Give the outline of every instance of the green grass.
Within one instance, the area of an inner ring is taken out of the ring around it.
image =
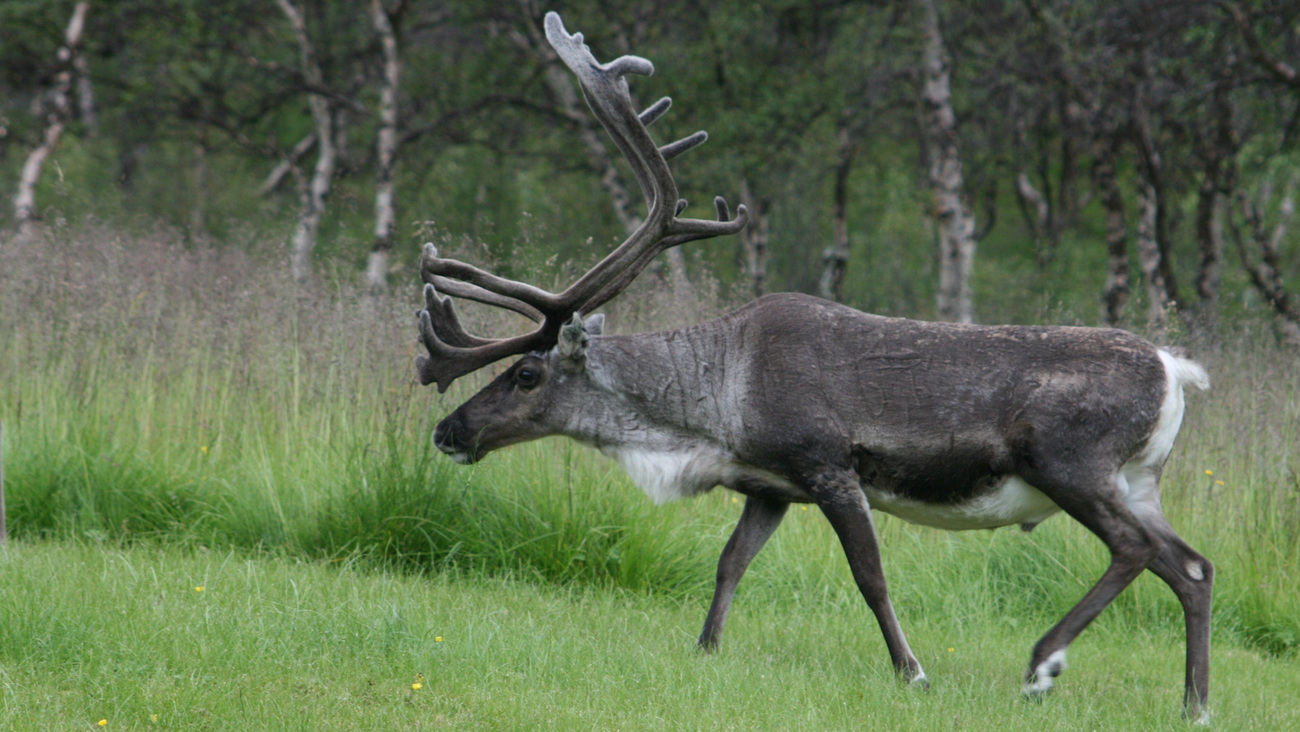
[[[448,573],[424,577],[373,571],[341,563],[293,562],[218,552],[153,548],[114,549],[85,543],[14,544],[0,553],[0,727],[13,730],[94,728],[104,718],[109,729],[773,729],[1182,729],[1176,710],[1181,692],[1181,643],[1169,627],[1140,627],[1130,622],[1100,622],[1072,647],[1071,666],[1047,701],[1026,703],[1017,695],[1027,650],[1041,628],[978,614],[974,619],[917,606],[900,612],[933,685],[928,694],[903,687],[895,679],[881,640],[865,606],[786,597],[760,585],[742,593],[721,652],[711,658],[693,650],[704,601]],[[1300,724],[1294,703],[1300,661],[1266,657],[1221,641],[1215,648],[1214,713],[1219,729],[1291,729]],[[423,689],[411,689],[421,673]]]
[[[701,659],[690,650],[712,590],[714,563],[741,508],[725,490],[665,507],[653,507],[608,460],[565,440],[512,447],[471,468],[453,465],[430,449],[431,426],[473,388],[461,383],[445,396],[412,384],[413,295],[369,296],[340,283],[297,289],[280,270],[234,250],[186,250],[158,237],[127,241],[92,231],[0,250],[0,410],[11,545],[3,555],[0,643],[6,718],[12,728],[77,728],[105,718],[129,727],[146,725],[151,714],[177,728],[269,728],[518,727],[845,728],[875,722],[894,728],[1175,726],[1182,681],[1182,614],[1171,592],[1151,575],[1143,576],[1074,644],[1060,692],[1042,706],[1018,702],[1019,680],[1032,643],[1094,583],[1108,560],[1100,542],[1065,517],[1034,530],[948,534],[879,517],[890,592],[913,646],[936,687],[926,696],[897,688],[878,629],[853,585],[838,542],[818,511],[795,509],[743,581],[720,656]],[[1300,374],[1294,355],[1248,329],[1198,353],[1216,383],[1209,395],[1195,395],[1162,485],[1171,523],[1217,566],[1212,706],[1223,728],[1286,728],[1284,701],[1300,695]],[[650,293],[610,319],[618,331],[684,317]],[[416,671],[432,680],[417,696],[408,687]],[[33,709],[53,721],[28,724]]]

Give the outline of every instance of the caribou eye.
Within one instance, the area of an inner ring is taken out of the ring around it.
[[[518,386],[526,389],[530,389],[536,386],[540,379],[540,375],[536,370],[529,368],[520,368],[515,375],[515,381]]]

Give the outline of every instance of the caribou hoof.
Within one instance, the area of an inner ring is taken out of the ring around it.
[[[1022,691],[1023,696],[1027,698],[1043,698],[1053,687],[1055,678],[1064,670],[1066,657],[1065,650],[1058,650],[1052,654],[1029,673]]]

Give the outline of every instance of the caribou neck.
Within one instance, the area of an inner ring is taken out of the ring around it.
[[[588,374],[593,386],[610,397],[600,401],[601,407],[583,415],[574,415],[571,436],[599,447],[643,446],[652,449],[673,449],[707,442],[720,449],[727,449],[733,421],[745,357],[731,347],[733,338],[726,327],[716,322],[676,331],[593,338],[588,355]]]

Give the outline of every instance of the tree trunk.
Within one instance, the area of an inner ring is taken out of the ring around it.
[[[1037,268],[1043,274],[1056,252],[1057,228],[1052,219],[1052,206],[1050,202],[1050,185],[1047,196],[1035,186],[1028,172],[1029,153],[1028,126],[1023,114],[1016,114],[1014,123],[1018,164],[1015,186],[1017,201],[1026,225],[1030,230]],[[1047,166],[1040,164],[1039,169]],[[1044,180],[1048,180],[1044,171]]]
[[[1027,173],[1022,169],[1016,176],[1016,193],[1023,215],[1030,230],[1039,271],[1044,272],[1051,259],[1054,248],[1050,243],[1051,229],[1050,206],[1045,196],[1034,186]]]
[[[1236,157],[1239,145],[1234,123],[1234,111],[1231,96],[1234,86],[1234,60],[1229,54],[1220,66],[1212,93],[1213,130],[1205,144],[1203,178],[1199,187],[1195,226],[1199,254],[1196,281],[1201,325],[1211,332],[1215,329],[1223,248],[1221,219],[1223,192],[1232,190],[1236,184]]]
[[[98,135],[99,127],[92,82],[89,75],[87,59],[84,53],[76,52],[72,58],[72,67],[75,73],[78,105],[78,112],[87,136],[94,137]]]
[[[823,271],[818,285],[821,297],[838,302],[843,302],[843,283],[850,254],[847,226],[847,186],[856,147],[847,124],[841,123],[838,133],[838,157],[835,170],[833,242],[823,253]]]
[[[1158,213],[1157,192],[1155,186],[1145,178],[1140,178],[1138,182],[1139,192],[1139,219],[1137,229],[1137,244],[1139,256],[1139,265],[1145,280],[1148,298],[1148,322],[1153,328],[1161,329],[1165,326],[1167,313],[1171,303],[1162,265],[1162,253],[1157,241]]]
[[[300,210],[292,241],[291,268],[294,279],[300,282],[307,279],[311,272],[311,258],[316,246],[319,228],[325,209],[325,202],[330,190],[337,158],[334,134],[334,112],[331,104],[324,94],[317,91],[310,91],[308,97],[317,140],[318,154],[310,181],[300,186]],[[303,76],[311,89],[323,89],[323,76],[316,60],[314,47],[308,35],[305,20],[300,10],[289,0],[276,0],[293,27],[298,43]]]
[[[1300,347],[1300,309],[1285,286],[1278,254],[1279,245],[1285,237],[1294,209],[1294,193],[1296,178],[1292,177],[1278,209],[1278,219],[1271,234],[1267,230],[1263,215],[1271,190],[1266,186],[1258,203],[1250,198],[1244,190],[1238,192],[1237,198],[1250,239],[1258,251],[1258,260],[1252,253],[1235,218],[1229,217],[1230,226],[1242,265],[1254,287],[1279,317],[1279,325],[1286,340],[1294,346]]]
[[[1214,318],[1218,305],[1218,294],[1222,248],[1218,216],[1219,204],[1218,176],[1216,171],[1207,170],[1199,188],[1195,221],[1195,232],[1198,245],[1198,268],[1195,283],[1199,302],[1198,307],[1201,324],[1210,331],[1214,331]]]
[[[1160,302],[1162,312],[1158,322],[1163,326],[1165,309],[1172,308],[1180,312],[1184,305],[1180,296],[1172,264],[1172,256],[1168,222],[1168,203],[1165,189],[1163,159],[1153,133],[1146,97],[1146,88],[1152,75],[1153,62],[1148,53],[1144,56],[1143,67],[1144,80],[1138,84],[1133,110],[1136,138],[1139,154],[1139,193],[1142,212],[1139,222],[1138,243],[1141,265],[1147,278],[1148,289],[1158,286],[1162,289],[1157,298]],[[1148,273],[1146,268],[1148,262],[1153,263],[1158,272]],[[1154,246],[1154,250],[1147,251],[1148,245]],[[1144,238],[1143,225],[1148,227]]]
[[[1100,141],[1096,148],[1093,175],[1097,192],[1105,212],[1105,237],[1108,255],[1108,275],[1102,297],[1104,304],[1104,319],[1107,324],[1114,326],[1120,323],[1131,289],[1130,263],[1128,249],[1128,230],[1123,198],[1116,179],[1114,139]]]
[[[45,161],[58,144],[71,114],[69,95],[72,87],[73,71],[77,58],[80,54],[80,42],[89,3],[84,1],[76,4],[70,21],[65,33],[64,43],[57,52],[58,71],[49,96],[46,124],[41,143],[29,154],[23,168],[14,202],[15,210],[16,236],[21,239],[31,235],[39,218],[36,211],[35,190],[41,177]]]
[[[925,80],[922,95],[925,113],[925,136],[930,158],[929,176],[934,198],[933,214],[937,222],[939,245],[939,286],[937,296],[937,315],[940,320],[965,323],[974,322],[973,303],[970,279],[976,247],[973,217],[965,210],[962,200],[963,177],[954,112],[951,101],[949,62],[940,31],[935,0],[919,0],[924,41],[923,62]]]
[[[768,203],[754,196],[747,177],[742,177],[740,181],[740,191],[741,203],[746,206],[750,217],[748,225],[740,231],[740,238],[745,254],[746,271],[751,280],[755,297],[762,296],[766,291],[767,264],[770,229],[769,228]]]
[[[371,14],[375,29],[380,37],[383,54],[383,79],[380,98],[380,124],[377,134],[377,160],[374,240],[368,260],[366,278],[371,290],[385,290],[396,225],[395,191],[393,171],[396,160],[399,118],[398,111],[398,94],[401,70],[397,35],[392,18],[380,0],[371,0]]]

